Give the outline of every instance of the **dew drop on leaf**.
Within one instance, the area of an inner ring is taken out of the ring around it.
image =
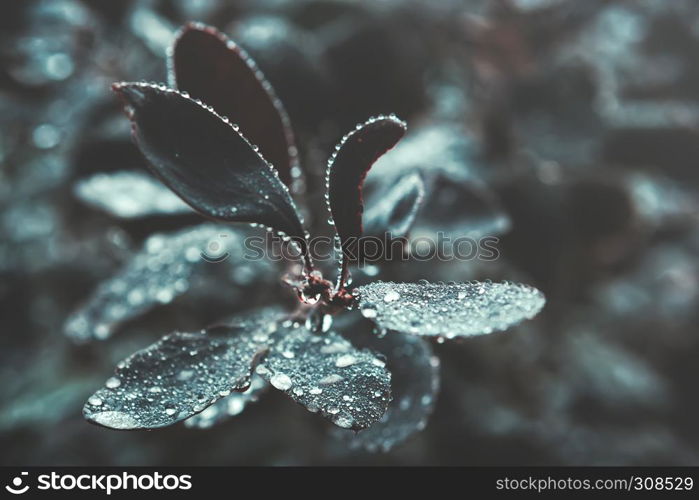
[[[356,434],[338,430],[333,434],[348,443],[351,448],[361,448],[369,452],[388,451],[423,429],[433,410],[440,384],[439,363],[429,343],[425,339],[412,335],[394,332],[381,338],[375,336],[369,329],[353,323],[351,327],[353,344],[371,349],[384,355],[387,361],[387,367],[391,373],[392,400],[385,415],[376,424]]]
[[[356,254],[355,247],[357,243],[356,238],[363,236],[362,215],[363,209],[362,188],[366,174],[377,159],[396,144],[406,132],[406,124],[397,118],[388,116],[372,117],[364,123],[357,125],[356,129],[345,136],[339,144],[329,161],[326,176],[327,202],[337,234],[343,248],[343,263],[339,283],[344,283],[347,277],[347,254]]]
[[[213,27],[190,22],[180,30],[171,51],[170,63],[172,83],[179,89],[186,91],[193,97],[198,98],[212,107],[219,114],[235,121],[240,130],[261,153],[277,170],[281,179],[287,186],[291,186],[292,172],[298,166],[297,151],[288,116],[281,102],[276,96],[272,87],[257,68],[254,62],[244,50]]]
[[[267,389],[269,384],[256,374],[252,376],[250,387],[243,392],[233,392],[219,400],[214,404],[205,409],[201,412],[185,420],[184,423],[185,427],[204,429],[214,426],[240,414],[248,405],[257,401],[262,393]]]
[[[390,397],[390,374],[383,364],[377,366],[375,354],[368,350],[356,350],[349,342],[332,331],[318,335],[300,325],[278,332],[276,342],[258,368],[257,373],[267,380],[274,386],[311,411],[318,412],[336,425],[357,430],[368,427],[380,419],[386,410]],[[294,357],[284,356],[284,352],[294,352]]]
[[[133,135],[137,145],[146,158],[153,173],[188,204],[202,215],[221,221],[258,223],[304,241],[306,236],[299,214],[286,186],[280,181],[277,171],[255,150],[250,142],[213,111],[176,91],[169,89],[163,90],[154,85],[143,83],[117,83],[112,87],[129,108]],[[234,206],[238,209],[234,212],[230,210]]]
[[[176,423],[204,410],[232,391],[246,391],[249,387],[254,363],[269,347],[269,342],[254,341],[255,332],[276,321],[279,313],[271,311],[263,311],[258,314],[231,321],[228,325],[213,327],[197,333],[173,333],[119,363],[113,376],[108,379],[105,386],[89,398],[82,411],[87,420],[113,429],[145,429],[163,427]]]
[[[422,280],[417,283],[376,282],[359,287],[359,307],[363,315],[373,320],[382,328],[419,335],[452,338],[462,336],[480,335],[503,330],[524,320],[534,317],[544,305],[545,301],[543,294],[534,288],[526,285],[508,282],[498,283],[485,282],[481,283],[475,282],[459,284],[433,284]],[[386,296],[393,298],[394,294],[400,296],[395,300],[384,301]]]

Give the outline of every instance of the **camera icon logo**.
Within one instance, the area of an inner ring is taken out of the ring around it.
[[[27,476],[29,472],[21,472],[21,475],[13,478],[10,485],[5,486],[6,490],[11,493],[17,495],[23,494],[27,492],[29,488],[29,484],[22,487],[23,481],[23,476]]]
[[[208,241],[205,249],[200,252],[201,259],[211,263],[219,263],[225,261],[230,255],[230,253],[227,249],[226,239],[230,236],[227,234],[219,234],[218,236]]]

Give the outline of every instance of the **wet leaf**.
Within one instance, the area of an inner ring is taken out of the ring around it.
[[[138,145],[156,175],[188,204],[203,215],[228,222],[247,222],[261,224],[304,242],[305,234],[299,215],[287,188],[280,182],[277,172],[258,152],[256,147],[238,132],[235,126],[209,108],[195,100],[166,87],[144,83],[118,83],[112,87],[123,99],[132,124],[133,134]]]
[[[112,173],[100,173],[78,182],[74,190],[76,196],[86,204],[120,218],[129,219],[153,216],[182,214],[191,213],[191,208],[160,182],[145,173],[132,171],[121,171]]]
[[[333,332],[317,336],[304,327],[296,327],[280,334],[279,339],[267,356],[257,367],[256,373],[270,382],[273,387],[280,390],[310,411],[319,413],[339,427],[357,430],[367,428],[379,420],[386,411],[390,398],[390,374],[385,367],[385,363],[369,350],[357,350],[345,339]]]
[[[633,203],[641,218],[650,225],[659,227],[668,226],[674,223],[686,222],[695,224],[699,216],[699,201],[694,193],[684,185],[665,177],[639,173],[633,173],[625,179]]]
[[[471,134],[463,126],[440,122],[413,129],[389,154],[378,159],[372,172],[366,181],[371,182],[394,178],[407,172],[418,169],[427,177],[440,174],[452,179],[475,179],[484,176],[479,168],[478,153],[478,145],[474,142]]]
[[[175,298],[189,291],[192,280],[213,267],[212,258],[223,258],[227,252],[236,253],[242,252],[243,233],[213,224],[207,224],[190,228],[171,234],[156,234],[147,239],[143,248],[112,278],[100,284],[84,305],[70,315],[64,326],[65,334],[77,341],[100,340],[108,338],[122,323],[139,316],[152,308],[172,302]],[[245,265],[253,265],[258,280],[272,270],[266,261],[249,261]],[[215,264],[219,282],[224,269],[229,273],[233,265],[233,271],[242,264],[237,265],[230,259]],[[211,250],[212,244],[221,242],[216,254]]]
[[[382,451],[387,452],[416,433],[424,429],[433,410],[440,384],[439,367],[439,359],[435,356],[429,343],[420,337],[396,332],[380,337],[371,332],[351,337],[353,344],[369,348],[385,356],[388,369],[391,373],[391,386],[392,398],[387,411],[380,421],[363,431],[355,434],[344,431],[337,431],[338,437],[348,442],[351,447],[364,449],[370,452]]]
[[[510,218],[503,208],[496,194],[480,182],[465,180],[452,180],[446,175],[437,175],[428,183],[424,206],[415,222],[413,234],[417,236],[428,236],[440,231],[456,237],[467,237],[476,239],[488,236],[497,236],[505,233],[512,227]],[[459,211],[455,209],[458,205]]]
[[[382,238],[389,234],[391,238],[399,238],[407,235],[416,217],[425,193],[424,181],[418,172],[413,172],[403,176],[382,192],[374,196],[377,200],[374,204],[370,205],[363,217],[364,235]]]
[[[542,293],[530,286],[514,283],[473,282],[460,284],[410,283],[379,282],[358,287],[360,311],[363,315],[375,322],[382,328],[419,335],[451,338],[486,334],[503,330],[524,320],[534,317],[544,306],[545,300]]]
[[[183,422],[186,427],[204,429],[212,427],[240,414],[249,404],[257,401],[259,397],[270,385],[255,373],[251,379],[250,387],[246,390],[242,392],[233,392],[205,409],[200,413],[194,415]]]
[[[261,155],[276,168],[282,181],[290,187],[293,173],[299,174],[297,152],[287,114],[272,87],[254,62],[243,49],[213,27],[191,22],[180,30],[168,58],[171,82],[176,88],[214,108],[216,112],[237,124],[246,138],[259,147]]]
[[[267,351],[276,323],[268,317],[249,319],[232,325],[212,327],[197,333],[172,333],[143,350],[137,352],[117,365],[114,375],[105,382],[105,386],[94,393],[88,400],[83,409],[84,418],[94,423],[114,429],[147,429],[168,426],[192,416],[234,391],[245,391],[250,385],[250,380],[255,363]]]
[[[364,178],[375,161],[395,145],[406,132],[406,124],[394,116],[379,116],[368,120],[343,137],[329,161],[326,177],[328,206],[344,253],[356,254],[357,238],[362,237],[362,217],[363,207],[362,190]],[[346,259],[343,257],[343,269],[339,282],[344,283],[346,276]]]

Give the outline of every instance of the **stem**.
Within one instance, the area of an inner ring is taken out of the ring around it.
[[[341,268],[336,287],[336,292],[337,292],[344,288],[348,275],[349,269],[348,260],[343,253],[342,257]]]
[[[307,241],[308,240],[304,239],[300,241],[294,241],[298,246],[300,251],[303,258],[304,266],[304,272],[307,276],[315,269],[312,258],[309,251]]]

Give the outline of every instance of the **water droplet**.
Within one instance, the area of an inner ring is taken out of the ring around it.
[[[318,383],[321,385],[330,385],[339,382],[343,380],[343,377],[339,375],[335,374],[331,374],[319,380]]]
[[[374,304],[369,302],[364,302],[360,307],[360,311],[363,316],[370,319],[372,318],[376,318],[377,314],[377,310],[375,305]]]
[[[399,299],[400,299],[400,294],[394,290],[389,290],[384,296],[383,300],[387,303],[393,302]]]
[[[93,406],[99,406],[103,404],[103,403],[102,399],[96,396],[92,396],[88,399],[88,403]]]
[[[110,389],[115,389],[121,386],[121,381],[118,377],[112,376],[114,377],[111,377],[106,381],[105,386]]]
[[[322,332],[328,332],[332,326],[333,323],[333,319],[331,315],[327,314],[323,316],[323,318],[321,328]]]
[[[356,363],[358,361],[357,360],[353,355],[349,354],[344,354],[346,355],[342,355],[336,360],[335,364],[337,367],[341,367],[341,368],[350,366]]]
[[[292,385],[292,381],[286,374],[280,373],[275,373],[270,379],[270,383],[276,388],[284,391],[290,389]]]
[[[353,420],[351,416],[347,415],[339,415],[332,421],[338,426],[344,428],[351,428],[353,424]]]
[[[50,124],[42,124],[35,128],[33,132],[32,137],[35,146],[41,149],[49,149],[54,147],[59,144],[61,136],[60,135],[60,131],[54,126]]]
[[[93,421],[101,425],[114,429],[130,429],[137,428],[139,425],[138,421],[132,416],[122,412],[116,411],[106,411],[89,415],[89,418]]]

